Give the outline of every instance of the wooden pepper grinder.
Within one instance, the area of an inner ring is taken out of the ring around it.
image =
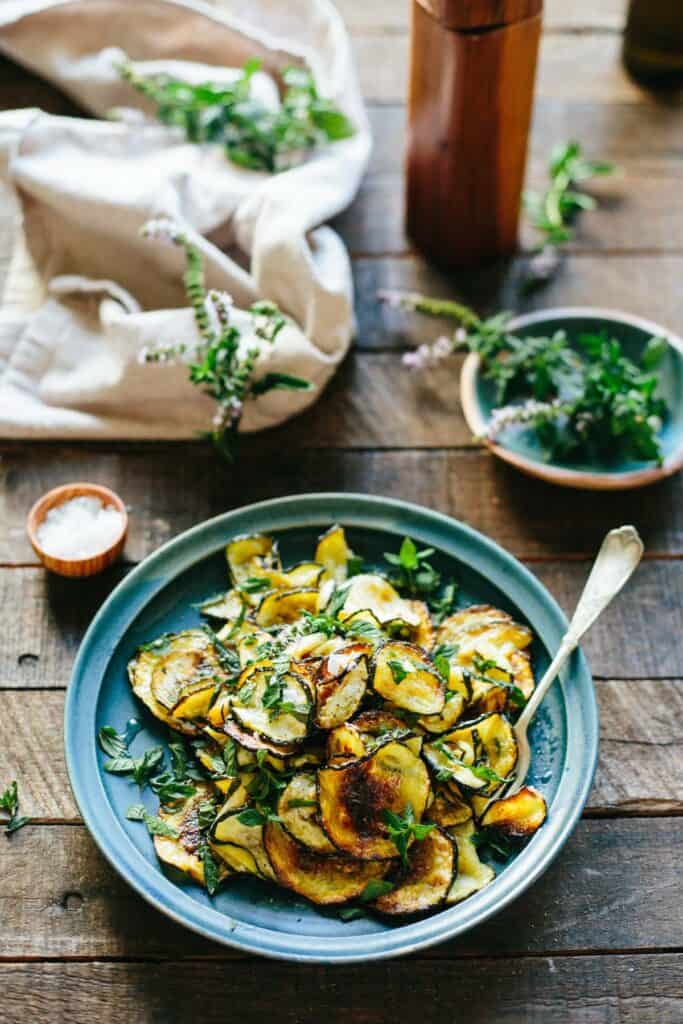
[[[407,156],[406,228],[412,242],[428,259],[445,268],[479,263],[515,251],[541,24],[542,0],[412,0],[412,35]]]

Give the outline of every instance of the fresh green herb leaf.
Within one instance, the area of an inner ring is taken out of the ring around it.
[[[292,798],[287,801],[287,809],[309,808],[313,807],[314,808],[318,806],[318,802],[315,800],[309,800],[298,798]]]
[[[126,812],[126,819],[137,821],[144,821],[150,835],[177,838],[179,834],[177,830],[161,819],[148,813],[143,805],[139,804],[130,806]]]
[[[8,816],[0,822],[6,835],[9,835],[26,825],[29,821],[28,817],[19,815],[19,808],[20,804],[18,792],[18,785],[16,780],[13,780],[5,791],[0,796],[0,811]]]
[[[441,676],[447,683],[450,677],[450,659],[456,655],[459,649],[457,645],[451,644],[441,644],[436,647],[431,656],[431,660]]]
[[[164,752],[162,747],[156,747],[145,751],[141,758],[134,759],[131,771],[134,782],[142,789],[147,784],[163,762]],[[105,770],[110,770],[104,764]]]
[[[376,899],[393,891],[394,886],[390,881],[379,879],[372,879],[366,885],[359,898],[360,903],[367,903]]]
[[[141,75],[127,59],[117,67],[120,76],[157,106],[156,116],[162,123],[181,128],[190,142],[219,144],[233,163],[248,169],[273,172],[285,170],[300,160],[302,155],[324,144],[350,137],[355,132],[348,118],[330,101],[319,95],[312,74],[306,69],[290,67],[282,73],[284,91],[279,108],[273,111],[252,94],[252,77],[261,66],[258,60],[249,60],[235,81],[229,84],[193,83],[164,74]]]
[[[443,620],[449,615],[453,608],[456,599],[457,589],[457,584],[451,580],[446,585],[441,596],[428,598],[428,602],[435,625],[440,625]]]
[[[360,556],[353,554],[347,558],[347,574],[349,578],[360,574],[364,571],[364,559]]]
[[[499,830],[493,827],[483,827],[471,837],[472,842],[480,853],[489,853],[499,860],[506,861],[518,851],[521,845],[520,841],[507,836]]]
[[[397,685],[403,682],[404,679],[410,674],[410,670],[405,668],[401,662],[395,659],[389,659],[387,664],[390,669],[394,681]]]
[[[271,587],[271,583],[269,579],[265,577],[249,577],[240,584],[240,590],[241,590],[247,593],[253,593],[272,588]]]
[[[390,582],[400,590],[412,596],[425,596],[432,593],[440,586],[441,576],[428,561],[429,557],[434,553],[434,548],[419,550],[411,538],[405,537],[397,554],[385,552],[384,557],[397,571],[389,576]]]
[[[223,760],[225,767],[225,775],[229,778],[235,778],[238,776],[237,747],[237,743],[229,737],[223,749]]]
[[[345,923],[362,918],[366,916],[366,911],[362,907],[354,905],[341,908],[338,912],[339,919]]]
[[[254,382],[252,386],[251,393],[255,396],[259,396],[274,390],[303,391],[311,390],[312,386],[311,382],[303,378],[296,376],[279,372],[270,372]]]
[[[208,844],[205,842],[201,844],[199,852],[204,871],[204,879],[207,891],[209,896],[213,896],[217,890],[220,884],[220,877],[218,865],[212,853]]]
[[[150,779],[150,786],[159,798],[161,804],[166,805],[174,803],[188,798],[196,793],[196,787],[189,783],[181,781],[177,775],[173,772],[165,772]]]
[[[98,736],[98,741],[101,748],[109,757],[116,758],[122,756],[127,756],[127,744],[125,736],[119,733],[111,726],[104,726],[99,729]]]
[[[402,815],[386,809],[383,810],[382,815],[386,830],[398,853],[404,867],[408,867],[408,848],[411,840],[421,841],[434,829],[434,824],[416,823],[412,806],[408,803]]]
[[[217,807],[215,801],[211,800],[206,800],[199,804],[197,811],[197,818],[199,827],[202,832],[207,832],[215,819],[217,811]]]

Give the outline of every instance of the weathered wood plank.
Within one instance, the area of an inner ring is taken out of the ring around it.
[[[596,683],[601,723],[601,753],[596,779],[587,806],[587,813],[594,815],[613,815],[621,813],[662,814],[683,811],[683,680],[644,680],[624,681],[604,680]],[[2,692],[2,715],[0,719],[0,787],[13,778],[19,781],[23,813],[40,819],[75,821],[80,817],[69,787],[63,753],[64,691],[26,690]]]
[[[574,0],[569,4],[564,0],[546,0],[544,5],[543,26],[545,32],[572,31],[619,31],[624,23],[624,0],[602,0],[598,5],[591,0]],[[393,0],[375,0],[371,3],[360,3],[356,0],[338,0],[337,5],[350,32],[354,34],[363,34],[369,32],[403,32],[408,30],[410,18],[410,3]]]
[[[528,259],[522,257],[474,270],[460,270],[446,275],[415,258],[360,258],[354,264],[358,326],[357,348],[366,349],[400,349],[435,340],[440,334],[451,333],[454,325],[445,321],[395,310],[377,300],[378,290],[418,291],[429,295],[460,300],[486,315],[504,309],[521,313],[558,306],[594,305],[640,316],[675,330],[679,330],[683,309],[678,284],[683,274],[683,257],[671,255],[611,255],[608,260],[603,256],[573,253],[563,261],[560,271],[548,285],[526,294],[522,287]]]
[[[553,866],[519,901],[468,935],[434,949],[428,956],[438,959],[487,955],[502,956],[604,950],[674,949],[680,945],[683,906],[678,856],[683,833],[682,818],[582,821]],[[28,826],[7,841],[0,862],[0,907],[3,924],[2,960],[23,957],[144,957],[203,956],[233,958],[235,954],[190,935],[145,904],[109,867],[82,826]],[[471,968],[471,962],[457,974],[461,981]]]
[[[0,599],[2,607],[14,610],[6,619],[3,643],[0,649],[0,683],[6,687],[47,688],[64,687],[67,683],[78,645],[88,623],[124,570],[121,566],[89,581],[71,581],[52,576],[34,568],[19,568],[0,571]],[[604,614],[589,633],[584,647],[594,674],[606,678],[677,678],[683,676],[683,650],[677,640],[683,634],[680,561],[657,561],[643,563],[623,594]],[[568,613],[572,611],[586,578],[590,563],[582,561],[532,563],[531,568]]]
[[[537,75],[537,95],[546,98],[566,97],[569,92],[576,99],[605,103],[628,102],[654,105],[657,101],[640,89],[628,76],[621,63],[621,40],[617,34],[592,33],[567,35],[550,33],[542,37]],[[404,102],[407,92],[409,41],[406,33],[356,35],[352,41],[363,93],[369,101],[383,103]]]
[[[0,968],[6,1024],[16,1024],[48,1013],[55,1024],[74,1020],[82,1024],[117,1024],[123,1018],[142,1024],[155,1024],[200,1019],[208,1024],[224,1024],[227,1006],[231,1017],[250,1022],[262,1021],[265,1012],[275,1013],[282,1024],[317,1024],[321,1019],[336,1024],[352,1019],[374,1024],[387,1021],[387,993],[406,1019],[419,1019],[426,1024],[439,1024],[446,1018],[480,1024],[546,1024],[549,1019],[555,1024],[679,1024],[683,1010],[683,958],[674,954],[612,957],[585,956],[554,960],[540,958],[479,960],[449,974],[439,962],[409,960],[350,967],[313,967],[243,961],[229,966],[208,963],[124,964],[10,964]]]
[[[641,532],[649,555],[683,555],[683,475],[676,476],[648,489],[646,502],[641,493],[604,494],[598,502],[590,492],[566,491],[526,477],[481,451],[350,451],[284,450],[277,455],[259,453],[260,439],[255,439],[244,451],[238,476],[203,444],[77,447],[48,444],[28,447],[18,444],[0,447],[4,475],[0,495],[0,564],[15,565],[38,563],[24,532],[27,510],[40,494],[67,480],[84,479],[105,484],[120,493],[130,509],[130,533],[126,551],[127,560],[138,561],[172,537],[203,520],[235,507],[285,494],[337,490],[379,494],[422,503],[480,529],[518,556],[529,559],[591,556],[606,531],[619,521],[633,522]]]
[[[683,221],[683,200],[679,189],[680,166],[676,159],[642,157],[622,160],[620,176],[591,183],[587,188],[599,201],[597,209],[578,219],[573,238],[566,245],[567,251],[634,250],[681,251],[680,226]],[[404,191],[402,178],[371,178],[365,181],[352,205],[333,222],[354,255],[406,253],[410,247],[403,230]],[[532,158],[527,175],[527,187],[542,190],[547,186],[546,153],[542,159]],[[521,226],[521,243],[529,250],[539,243],[539,235],[523,220]]]

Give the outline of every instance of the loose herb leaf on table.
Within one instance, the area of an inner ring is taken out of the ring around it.
[[[0,811],[7,817],[0,819],[0,827],[2,827],[6,835],[9,835],[21,828],[28,823],[29,817],[19,815],[19,807],[20,803],[19,798],[17,781],[13,780],[9,786],[0,796]]]
[[[284,90],[280,106],[274,111],[252,94],[253,76],[261,67],[261,61],[249,60],[233,83],[225,84],[204,83],[195,84],[163,74],[143,75],[127,60],[117,66],[118,73],[138,91],[156,105],[156,117],[164,124],[180,128],[190,142],[219,144],[232,162],[244,168],[275,173],[287,169],[300,161],[305,154],[324,144],[348,138],[355,133],[350,121],[331,101],[320,96],[312,74],[306,68],[288,67],[281,73]]]

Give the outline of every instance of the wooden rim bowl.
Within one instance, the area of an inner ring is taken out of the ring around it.
[[[124,503],[118,495],[105,486],[83,482],[60,485],[45,494],[32,506],[27,518],[27,534],[34,551],[44,566],[51,571],[62,576],[75,578],[92,576],[102,571],[116,561],[123,550],[128,530],[128,517]],[[97,554],[82,559],[61,559],[47,553],[41,548],[37,536],[38,529],[51,509],[79,496],[92,496],[100,499],[105,506],[113,506],[124,517],[120,533],[112,545]]]

